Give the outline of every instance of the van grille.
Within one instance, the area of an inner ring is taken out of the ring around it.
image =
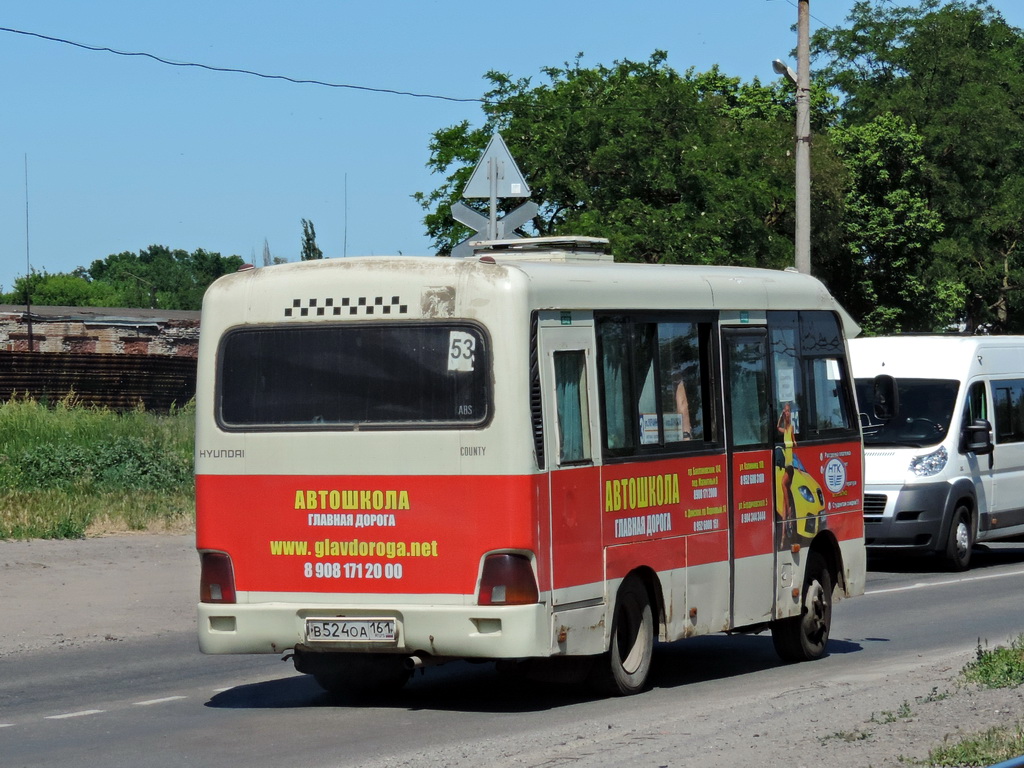
[[[887,498],[885,494],[865,494],[864,499],[864,512],[866,521],[871,522],[871,518],[879,518],[884,514]]]

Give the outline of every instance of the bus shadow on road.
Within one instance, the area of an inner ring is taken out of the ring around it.
[[[402,690],[385,692],[376,695],[364,693],[349,695],[324,692],[310,675],[298,675],[239,686],[215,694],[205,705],[212,708],[235,709],[350,708],[372,707],[390,709],[510,713],[540,711],[577,704],[595,698],[593,692],[584,685],[559,685],[528,680],[523,676],[498,672],[493,663],[472,663],[459,661],[417,672]]]
[[[562,680],[548,679],[521,671],[499,671],[493,663],[454,662],[417,672],[403,689],[376,695],[346,695],[325,693],[309,675],[295,675],[236,687],[216,694],[207,703],[208,707],[228,709],[360,708],[372,707],[388,709],[498,713],[540,712],[609,698],[582,680]],[[662,690],[754,674],[785,665],[775,653],[770,634],[728,637],[721,635],[705,636],[656,646],[650,681],[651,688]],[[859,652],[863,647],[853,641],[833,639],[829,642],[829,655]]]
[[[657,646],[651,682],[658,688],[671,688],[754,674],[779,667],[793,666],[782,661],[775,651],[770,634],[766,632],[761,634],[736,636],[710,635]],[[832,638],[828,642],[828,655],[842,655],[863,651],[863,646],[856,642]]]

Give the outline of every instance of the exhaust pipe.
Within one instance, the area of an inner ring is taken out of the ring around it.
[[[454,657],[446,657],[427,655],[421,655],[417,654],[406,657],[403,662],[405,669],[412,671],[430,666],[438,666],[456,660]]]

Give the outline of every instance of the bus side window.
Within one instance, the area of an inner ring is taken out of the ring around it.
[[[811,365],[811,373],[813,385],[816,431],[825,431],[835,429],[851,429],[850,411],[847,406],[840,359],[830,357],[814,359]]]
[[[730,418],[733,445],[739,447],[765,446],[769,444],[768,401],[765,344],[763,338],[745,338],[737,335],[729,337],[725,355],[726,369],[726,379],[729,388]]]
[[[849,372],[844,352],[843,338],[838,318],[829,311],[769,312],[769,318],[774,376],[774,407],[778,418],[787,422],[786,430],[790,435],[789,440],[833,438],[844,432],[854,436],[856,430]]]
[[[554,361],[556,388],[556,399],[559,445],[559,464],[581,463],[591,460],[590,441],[590,427],[586,370],[586,353],[582,350],[554,351]]]
[[[770,340],[773,375],[773,408],[778,424],[776,439],[780,444],[791,443],[802,431],[800,406],[804,400],[802,371],[798,345],[798,316],[796,311],[769,312]]]
[[[709,371],[711,323],[686,321],[681,314],[649,316],[637,319],[621,316],[608,316],[599,321],[598,329],[605,450],[615,456],[671,452],[699,447],[714,439],[714,398],[707,394],[713,386]]]
[[[606,449],[613,452],[632,451],[635,445],[633,422],[630,417],[632,410],[632,378],[630,374],[630,325],[616,318],[607,318],[600,323],[598,331],[600,350],[603,387],[602,400]]]
[[[662,406],[664,430],[664,441],[668,443],[704,439],[702,377],[700,347],[697,323],[664,322],[658,324],[659,363],[661,375]]]

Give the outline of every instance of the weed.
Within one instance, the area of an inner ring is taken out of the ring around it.
[[[874,723],[885,724],[896,722],[902,719],[909,719],[912,715],[912,711],[908,702],[905,700],[895,712],[885,710],[877,715],[873,713],[869,721]]]
[[[840,731],[833,734],[822,737],[819,740],[822,745],[826,744],[828,741],[835,740],[843,741],[849,743],[867,740],[873,736],[870,732],[862,731]]]
[[[1024,753],[1024,731],[1019,721],[1014,727],[994,727],[978,735],[965,738],[955,743],[946,743],[930,752],[927,764],[934,766],[986,766],[1006,761]]]
[[[987,648],[987,640],[984,649],[979,638],[976,653],[976,659],[965,666],[962,674],[966,681],[990,688],[1015,687],[1024,683],[1024,634],[1012,640],[1009,647],[997,646],[993,649]]]
[[[937,702],[945,699],[953,695],[948,690],[941,692],[939,692],[937,687],[933,687],[931,691],[928,695],[915,697],[915,702],[919,704]]]

